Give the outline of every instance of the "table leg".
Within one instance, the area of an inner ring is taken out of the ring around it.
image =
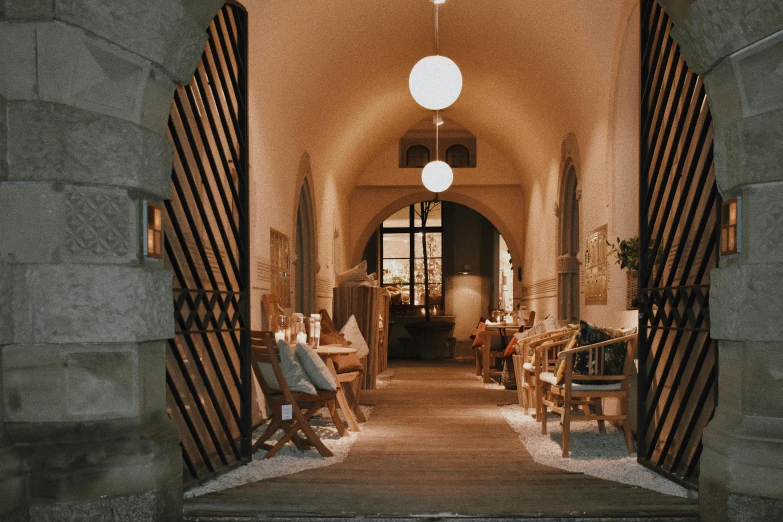
[[[358,423],[350,406],[345,396],[344,392],[337,376],[337,373],[331,357],[327,361],[327,365],[334,377],[337,383],[336,398],[342,412],[351,431],[358,432],[360,431]]]

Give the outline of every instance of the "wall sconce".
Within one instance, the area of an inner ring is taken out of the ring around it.
[[[737,197],[724,201],[721,208],[721,255],[732,255],[740,252],[741,236],[740,218],[741,208],[741,198]]]
[[[163,210],[162,206],[145,200],[143,204],[144,212],[143,211],[144,249],[144,256],[163,259]]]
[[[461,268],[457,273],[457,274],[462,275],[473,275],[473,269],[472,265],[468,264],[464,264]]]

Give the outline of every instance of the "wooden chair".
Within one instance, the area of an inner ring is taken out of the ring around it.
[[[336,391],[317,390],[317,394],[291,392],[280,367],[280,356],[271,332],[251,331],[252,369],[261,386],[268,407],[271,411],[268,425],[261,437],[253,443],[252,452],[263,447],[269,451],[264,458],[271,458],[290,440],[301,450],[313,447],[324,457],[333,456],[332,452],[326,447],[308,423],[313,414],[330,401],[335,401]],[[271,389],[259,368],[259,364],[270,364],[281,389]],[[283,429],[283,435],[273,447],[265,442],[279,429]],[[291,405],[291,419],[284,419],[282,409],[284,405]],[[297,436],[300,430],[305,438]]]
[[[536,311],[532,310],[529,313],[528,317],[523,328],[523,331],[531,329],[535,324]]]
[[[629,453],[634,451],[633,439],[629,418],[629,390],[637,339],[637,333],[581,347],[576,346],[576,336],[565,343],[565,349],[556,349],[564,345],[563,341],[556,343],[545,343],[537,348],[537,353],[542,359],[541,368],[555,368],[558,364],[550,364],[550,355],[557,350],[555,361],[565,361],[563,382],[557,384],[557,370],[542,372],[538,375],[542,422],[542,433],[547,434],[547,409],[560,413],[563,427],[562,446],[562,456],[567,458],[571,422],[580,421],[597,421],[600,433],[605,433],[604,421],[622,421],[626,443]],[[605,372],[604,363],[604,352],[607,346],[626,342],[625,358],[622,375],[610,375]],[[603,397],[616,397],[620,404],[620,415],[603,415],[602,402]],[[586,352],[588,357],[588,374],[573,374],[575,353]]]
[[[271,317],[274,315],[287,315],[281,304],[281,298],[279,294],[276,293],[262,294],[262,306],[263,304],[262,319],[266,321],[265,327],[271,329]]]
[[[516,376],[519,405],[527,412],[531,407],[535,407],[537,422],[541,419],[539,408],[539,403],[536,398],[537,379],[535,357],[529,355],[530,351],[535,352],[535,348],[549,341],[555,342],[572,337],[575,332],[575,328],[561,328],[553,331],[541,333],[524,338],[519,341],[519,353],[512,356]]]

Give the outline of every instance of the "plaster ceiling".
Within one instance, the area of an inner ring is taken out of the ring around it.
[[[250,16],[251,48],[251,96],[269,150],[277,150],[287,139],[308,152],[320,169],[351,184],[376,155],[431,113],[415,104],[407,89],[408,74],[418,59],[435,52],[432,4],[429,0],[278,0],[246,2]],[[461,97],[442,113],[505,155],[523,177],[537,172],[575,123],[609,102],[616,42],[621,39],[633,0],[449,0],[440,7],[440,53],[453,59],[462,70],[464,82]]]

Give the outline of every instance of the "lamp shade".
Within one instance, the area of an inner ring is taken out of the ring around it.
[[[432,161],[425,166],[422,172],[422,181],[425,187],[432,192],[438,193],[447,190],[451,185],[453,181],[453,172],[451,168],[447,163],[440,161]]]
[[[459,96],[462,88],[462,75],[457,65],[449,58],[438,55],[434,55],[423,58],[414,65],[409,77],[409,89],[415,101],[420,105],[429,110],[441,110],[453,104]]]

